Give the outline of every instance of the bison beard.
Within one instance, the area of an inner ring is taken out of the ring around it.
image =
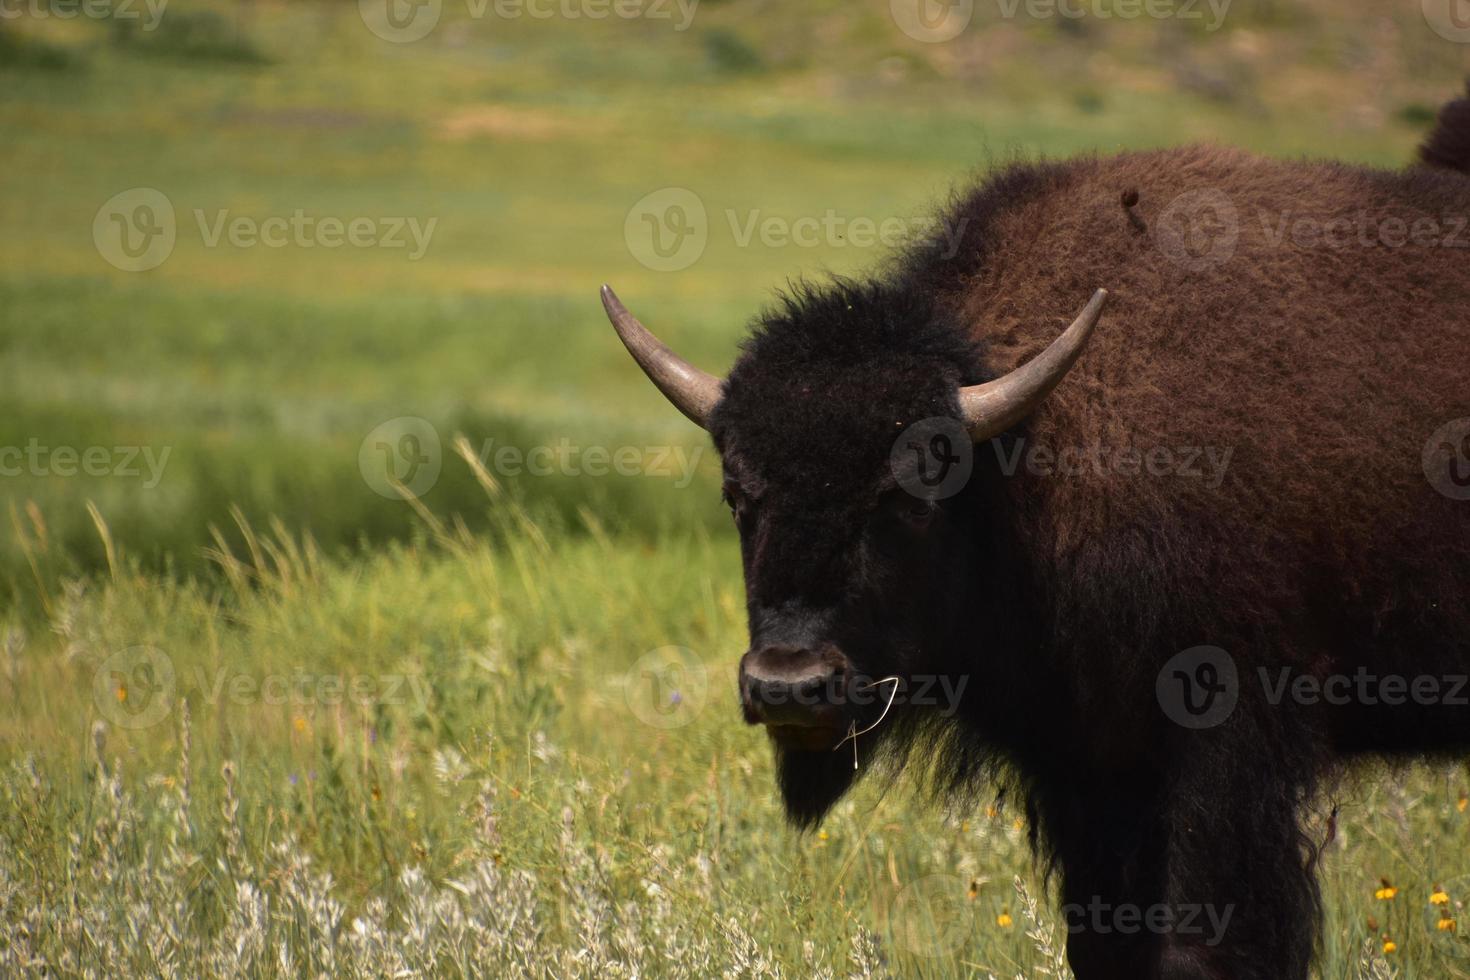
[[[828,811],[855,782],[859,771],[854,769],[851,751],[846,749],[836,751],[826,750],[812,751],[786,748],[776,745],[774,749],[778,784],[786,811],[792,823],[804,829],[814,828]]]
[[[792,822],[811,828],[879,755],[925,768],[938,788],[964,800],[998,783],[1022,802],[1064,907],[1207,908],[1229,923],[1214,943],[1200,933],[1097,931],[1069,915],[1068,955],[1078,980],[1306,979],[1316,944],[1320,905],[1314,872],[1324,835],[1303,814],[1328,808],[1330,781],[1355,760],[1470,754],[1470,713],[1461,704],[1273,698],[1262,677],[1386,676],[1452,678],[1470,672],[1470,503],[1434,488],[1421,456],[1436,429],[1470,416],[1470,249],[1454,237],[1470,210],[1470,99],[1448,105],[1417,166],[1396,173],[1329,163],[1280,162],[1209,146],[1007,167],[952,204],[943,219],[960,244],[919,247],[871,281],[799,287],[762,318],[723,387],[707,377],[679,407],[710,430],[736,494],[753,645],[794,608],[837,632],[783,643],[832,642],[871,675],[936,673],[973,678],[952,717],[904,705],[852,753],[775,748],[779,787]],[[1113,292],[1107,314],[1081,360],[1027,421],[974,452],[974,472],[962,492],[927,513],[887,512],[889,453],[897,433],[920,419],[961,416],[958,388],[1007,375],[1045,350],[1097,285]],[[1019,447],[1084,448],[1229,447],[1232,463],[1218,482],[1098,470],[1051,476],[997,465]],[[1172,656],[1205,643],[1228,652],[1238,672],[1238,703],[1219,724],[1195,730],[1169,716],[1155,686]],[[1300,237],[1302,223],[1350,228],[1345,243]],[[1215,253],[1206,230],[1222,218],[1235,234]],[[667,395],[688,371],[649,372]],[[1399,240],[1391,229],[1418,225],[1443,236]]]

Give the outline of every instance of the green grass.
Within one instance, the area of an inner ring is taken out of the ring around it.
[[[193,975],[222,971],[214,943],[252,942],[247,882],[272,900],[259,974],[322,969],[321,895],[302,862],[330,874],[345,912],[337,954],[363,973],[392,972],[414,948],[440,951],[437,974],[516,967],[563,975],[639,960],[646,975],[725,973],[765,956],[789,975],[860,974],[880,957],[894,976],[1045,975],[1014,876],[1053,918],[1012,812],[942,814],[908,783],[870,779],[817,836],[794,836],[781,821],[763,737],[738,723],[730,674],[744,638],[738,564],[707,444],[639,376],[607,328],[594,294],[608,280],[650,325],[704,367],[728,364],[749,317],[793,276],[857,272],[884,261],[883,246],[742,244],[733,228],[758,218],[905,219],[924,214],[973,173],[1007,159],[1220,139],[1279,156],[1328,155],[1391,166],[1408,159],[1433,107],[1458,88],[1467,53],[1426,32],[1416,4],[1238,2],[1220,32],[1135,23],[1002,21],[985,3],[962,41],[926,46],[895,32],[884,3],[704,3],[687,33],[654,22],[466,21],[455,3],[425,42],[390,46],[366,32],[352,3],[222,5],[174,0],[156,37],[119,25],[29,18],[0,26],[0,446],[168,452],[160,475],[0,475],[0,702],[0,959],[31,943],[61,973],[163,973],[170,953]],[[1338,836],[1323,862],[1329,909],[1323,977],[1355,977],[1370,939],[1407,976],[1470,976],[1452,935],[1432,928],[1431,886],[1470,899],[1464,771],[1411,770],[1344,789]],[[428,249],[212,246],[195,218],[290,216],[297,208],[315,217],[434,220]],[[461,433],[490,463],[503,445],[704,452],[688,480],[667,475],[475,474],[452,446]],[[164,193],[178,216],[175,248],[158,268],[132,274],[109,265],[93,240],[94,217],[113,195],[141,186]],[[648,268],[624,228],[634,202],[668,187],[697,194],[710,221],[703,257],[677,272]],[[429,421],[441,474],[415,504],[381,495],[383,471],[359,460],[379,424],[411,415]],[[405,936],[423,907],[444,901],[534,910],[532,953],[494,946],[497,922],[476,922],[477,951],[458,956],[449,925],[429,944]],[[677,710],[649,713],[648,653],[672,646],[694,651]],[[135,647],[160,650],[175,673],[162,692],[116,686],[108,659]],[[367,683],[361,702],[324,704],[322,677]],[[256,687],[304,683],[314,695],[268,704]],[[146,729],[123,724],[151,696],[168,713]],[[380,945],[351,946],[353,917]],[[1381,876],[1402,889],[1394,900],[1373,899]]]
[[[372,971],[347,927],[357,916],[385,948],[425,951],[411,936],[419,868],[431,889],[492,869],[535,876],[526,899],[539,923],[535,971],[564,976],[579,950],[656,973],[685,975],[702,955],[715,973],[737,969],[744,944],[731,922],[787,973],[846,972],[852,943],[871,931],[893,976],[1034,975],[1044,961],[1011,879],[1042,898],[1017,814],[1005,808],[950,814],[922,802],[911,779],[873,773],[814,836],[791,833],[774,802],[765,737],[739,723],[731,678],[742,637],[741,593],[731,542],[682,532],[635,549],[593,525],[584,537],[546,539],[500,496],[495,543],[450,528],[352,562],[333,562],[289,534],[251,534],[249,547],[221,560],[231,586],[165,582],[127,566],[56,595],[46,623],[12,623],[5,645],[2,743],[25,747],[0,783],[0,928],[13,952],[27,922],[35,953],[77,969],[153,974],[170,955],[204,972],[212,944],[246,942],[237,882],[262,890],[277,912],[258,974],[272,974],[275,944],[285,942],[298,960],[334,953],[342,970]],[[1403,771],[1390,780],[1340,788],[1338,834],[1322,861],[1328,908],[1323,977],[1356,977],[1364,942],[1387,933],[1406,976],[1466,976],[1463,941],[1432,928],[1434,885],[1468,902],[1466,773],[1458,768]],[[345,912],[334,940],[304,896],[307,860]],[[169,665],[147,677],[118,655],[143,647]],[[485,948],[477,969],[518,969],[515,955]],[[686,666],[657,685],[650,671],[674,661]],[[1392,901],[1373,898],[1381,876],[1400,889]],[[434,971],[458,975],[447,944]],[[131,936],[140,921],[159,935]],[[494,922],[475,933],[489,945]]]

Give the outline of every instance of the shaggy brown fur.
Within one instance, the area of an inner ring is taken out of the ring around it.
[[[1068,906],[1209,906],[1232,917],[1220,942],[1181,932],[1127,935],[1079,925],[1068,948],[1078,978],[1306,978],[1316,922],[1315,847],[1298,822],[1323,777],[1354,756],[1470,752],[1470,708],[1452,704],[1271,701],[1259,672],[1452,678],[1470,672],[1470,504],[1436,490],[1421,462],[1433,432],[1470,414],[1470,180],[1470,113],[1451,107],[1425,149],[1425,166],[1394,173],[1329,163],[1276,161],[1209,146],[1008,168],[953,205],[946,220],[965,234],[956,257],[921,249],[873,282],[799,290],[763,320],[730,378],[710,426],[737,504],[754,642],[777,633],[835,645],[866,675],[938,673],[974,678],[954,720],[901,710],[861,747],[924,759],[946,785],[963,793],[995,775],[1021,791]],[[956,415],[955,386],[1010,372],[1046,348],[1099,285],[1113,296],[1086,354],[1027,425],[975,450],[975,477],[932,515],[894,510],[888,454],[895,432],[927,415]],[[1155,691],[1162,666],[1177,652],[1204,643],[1227,650],[1239,670],[1239,707],[1219,726],[1197,731],[1173,723]],[[1085,466],[1067,475],[1008,472],[1002,461],[1016,449],[1230,452],[1219,479]],[[850,756],[777,748],[783,791],[793,819],[810,826],[852,783]]]
[[[1114,291],[1106,319],[1087,355],[1029,425],[1031,443],[1042,446],[1217,447],[1234,452],[1222,485],[1084,471],[1073,477],[1007,480],[1011,532],[1029,548],[1037,593],[1048,597],[1050,673],[1070,678],[1066,710],[1083,719],[1078,761],[1090,772],[1126,773],[1156,748],[1140,742],[1147,729],[1117,719],[1144,710],[1153,698],[1160,657],[1199,642],[1227,649],[1244,679],[1288,665],[1307,673],[1460,677],[1470,668],[1470,505],[1435,492],[1421,466],[1425,443],[1444,423],[1470,415],[1470,179],[1425,170],[1393,175],[1328,164],[1285,164],[1230,150],[1198,147],[1078,164],[1065,184],[992,222],[994,260],[944,297],[987,344],[990,371],[1004,374],[1042,350],[1094,286]],[[1301,710],[1259,703],[1260,684],[1246,684],[1234,724],[1252,730],[1233,742],[1217,734],[1164,733],[1189,760],[1171,791],[1192,800],[1193,816],[1169,833],[1174,894],[1238,905],[1234,929],[1255,931],[1213,954],[1220,976],[1305,977],[1310,889],[1265,869],[1260,884],[1208,881],[1219,869],[1310,859],[1310,846],[1280,820],[1340,752],[1462,752],[1470,747],[1470,709],[1455,705]],[[1113,201],[1120,187],[1140,187],[1140,214],[1155,230],[1179,194],[1216,189],[1235,209],[1239,236],[1232,255],[1219,264],[1188,267],[1161,254],[1159,235],[1143,241],[1128,233]],[[1329,246],[1293,238],[1292,225],[1343,221],[1398,242],[1393,218],[1428,229],[1422,244]],[[1097,814],[1085,803],[1041,806],[1065,869],[1069,836],[1087,834]]]

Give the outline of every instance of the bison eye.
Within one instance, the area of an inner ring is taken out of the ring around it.
[[[741,525],[746,506],[745,497],[738,488],[727,483],[722,489],[722,501],[730,510],[737,527]]]
[[[912,498],[902,512],[902,516],[911,523],[918,525],[927,524],[934,516],[939,506],[934,501],[920,498]]]
[[[893,519],[905,525],[917,528],[925,527],[932,521],[938,511],[938,504],[933,500],[917,497],[905,491],[891,493],[884,501],[884,509]]]

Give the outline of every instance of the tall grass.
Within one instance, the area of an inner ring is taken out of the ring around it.
[[[732,541],[684,533],[644,546],[608,534],[588,510],[581,535],[543,529],[460,442],[469,476],[482,486],[494,533],[484,537],[417,501],[418,537],[359,561],[333,559],[281,524],[259,531],[241,518],[242,547],[221,542],[209,555],[221,572],[211,581],[160,579],[121,554],[115,570],[64,582],[43,614],[13,613],[4,625],[0,744],[10,747],[0,781],[0,972],[24,975],[301,976],[1063,976],[1064,929],[1033,869],[1019,816],[1001,807],[948,815],[922,802],[903,778],[875,771],[816,835],[795,835],[780,816],[764,737],[739,723],[730,676],[743,633]],[[1324,863],[1328,912],[1322,976],[1467,976],[1466,940],[1436,924],[1470,899],[1466,774],[1460,767],[1412,770],[1338,789],[1341,812]],[[694,651],[673,691],[645,683],[650,655],[674,644]],[[168,669],[138,673],[128,651],[163,655]]]

